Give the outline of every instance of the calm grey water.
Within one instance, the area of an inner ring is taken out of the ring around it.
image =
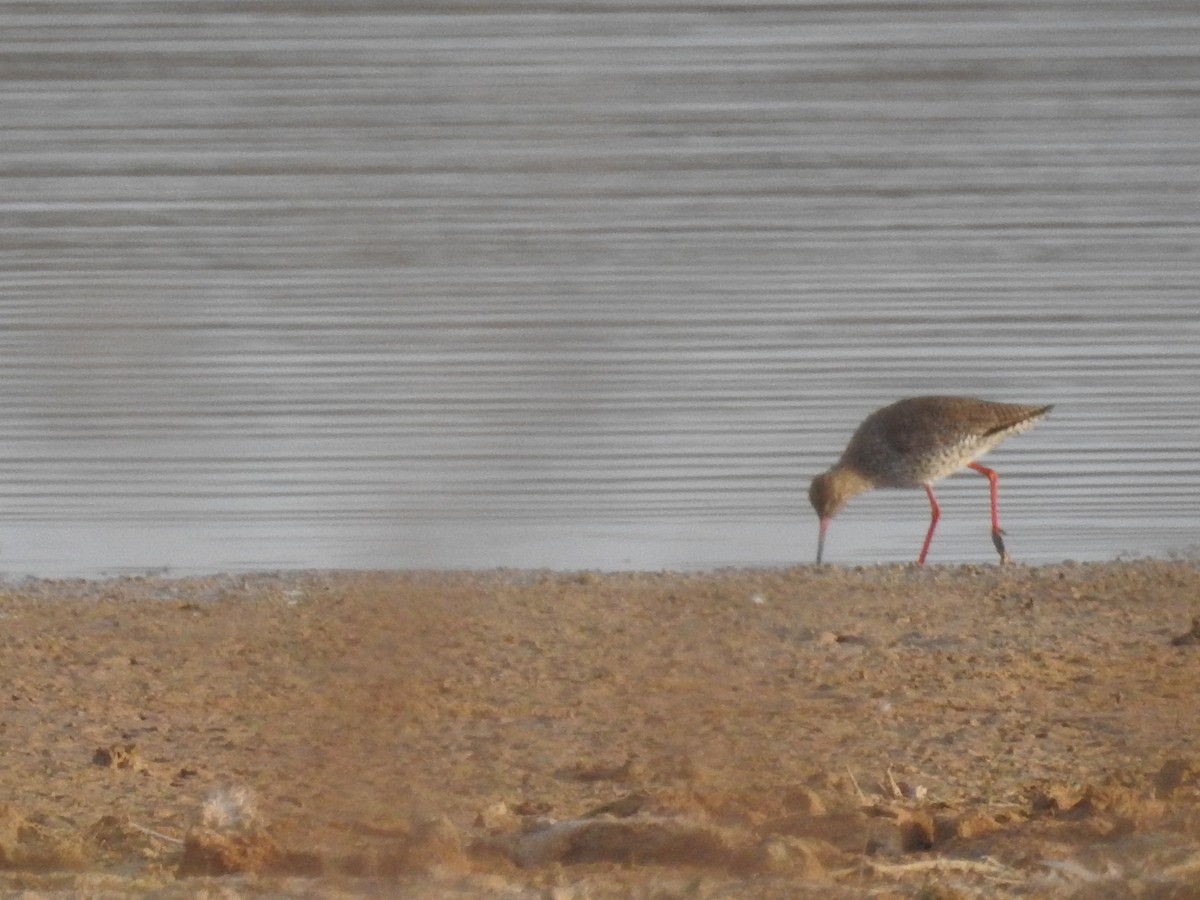
[[[195,2],[0,4],[0,572],[42,575],[308,567],[518,566],[651,568],[811,562],[817,537],[806,482],[833,461],[862,415],[900,396],[937,392],[1059,404],[1049,420],[993,453],[1011,552],[1026,562],[1198,553],[1200,488],[1200,6],[1190,2],[960,2],[731,5],[723,2],[440,4]],[[846,565],[915,558],[929,516],[925,497],[915,490],[862,496],[833,523],[828,557]],[[990,561],[986,481],[969,472],[941,486],[944,514],[930,561]]]

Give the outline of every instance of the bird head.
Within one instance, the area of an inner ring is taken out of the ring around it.
[[[825,539],[830,521],[853,497],[871,488],[871,482],[850,468],[835,467],[814,477],[810,485],[809,498],[820,520],[820,526],[817,556],[817,564],[821,564]]]

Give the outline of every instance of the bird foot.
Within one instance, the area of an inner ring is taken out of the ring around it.
[[[993,543],[1000,557],[1000,565],[1010,564],[1012,560],[1007,552],[1003,538],[1004,532],[998,529],[992,532]]]

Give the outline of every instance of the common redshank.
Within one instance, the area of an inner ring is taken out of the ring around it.
[[[917,562],[923,566],[941,513],[933,489],[933,483],[968,466],[988,478],[990,485],[992,540],[1003,564],[1009,562],[998,517],[998,474],[974,461],[1010,436],[1026,431],[1052,409],[1052,405],[1037,406],[999,403],[964,397],[927,396],[901,400],[871,414],[858,427],[837,464],[813,479],[808,496],[820,519],[817,564],[821,564],[829,522],[854,496],[879,487],[924,487],[931,505],[931,520]]]

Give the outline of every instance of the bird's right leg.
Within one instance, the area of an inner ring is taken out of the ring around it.
[[[990,489],[992,535],[993,543],[1000,557],[1001,565],[1011,562],[1011,558],[1008,554],[1003,539],[1004,533],[1000,526],[998,514],[998,474],[993,470],[972,461],[968,466],[988,478]]]
[[[919,565],[924,565],[929,550],[936,526],[940,517],[940,508],[938,504],[931,484],[926,483],[924,487],[930,502],[931,508],[931,520],[917,563]]]

